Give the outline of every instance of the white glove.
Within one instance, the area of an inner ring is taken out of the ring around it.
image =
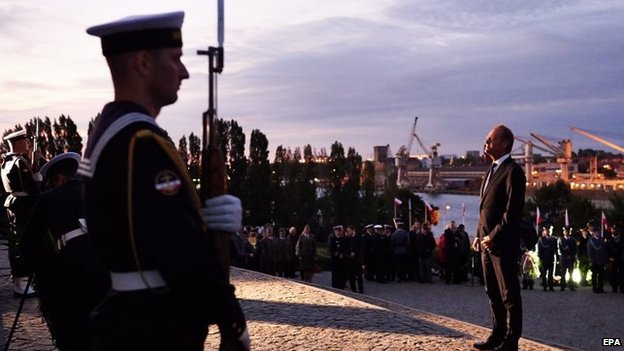
[[[240,200],[236,197],[231,195],[223,195],[211,198],[205,201],[205,206],[202,210],[202,216],[206,223],[208,229],[233,233],[238,232],[242,226],[242,208]]]
[[[247,328],[246,328],[239,338],[239,341],[244,349],[245,350],[251,350],[251,342],[249,333]]]

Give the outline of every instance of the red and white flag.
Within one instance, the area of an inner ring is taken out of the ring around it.
[[[433,211],[433,208],[432,207],[428,202],[424,201],[423,200],[425,208],[425,212],[429,212]]]
[[[569,219],[568,211],[566,207],[565,212],[565,216],[564,220],[565,222],[565,226],[568,227],[570,226]]]
[[[536,226],[537,228],[541,225],[542,221],[541,213],[540,212],[539,207],[536,207]]]
[[[400,206],[402,203],[403,202],[399,199],[395,197],[394,200],[394,205],[396,206]]]
[[[608,222],[606,217],[604,213],[604,211],[602,211],[601,214],[601,222],[602,226],[604,229],[608,229]]]

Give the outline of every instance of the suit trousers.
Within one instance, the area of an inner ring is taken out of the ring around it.
[[[499,341],[508,340],[512,342],[517,342],[522,333],[522,304],[520,290],[518,261],[516,255],[504,256],[495,255],[486,250],[482,254],[482,263],[484,275],[486,293],[489,299],[493,320],[493,330],[490,338]]]

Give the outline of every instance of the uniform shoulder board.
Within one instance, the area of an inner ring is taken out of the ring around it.
[[[157,126],[155,119],[142,113],[134,112],[125,115],[119,118],[108,127],[98,140],[89,157],[85,157],[81,160],[78,172],[80,175],[92,178],[95,172],[99,157],[110,140],[126,127],[132,124],[142,122]]]

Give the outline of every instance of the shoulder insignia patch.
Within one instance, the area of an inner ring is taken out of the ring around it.
[[[170,170],[163,170],[156,175],[155,180],[155,189],[164,195],[168,196],[172,196],[178,193],[182,186],[182,182],[179,176],[174,172]]]

